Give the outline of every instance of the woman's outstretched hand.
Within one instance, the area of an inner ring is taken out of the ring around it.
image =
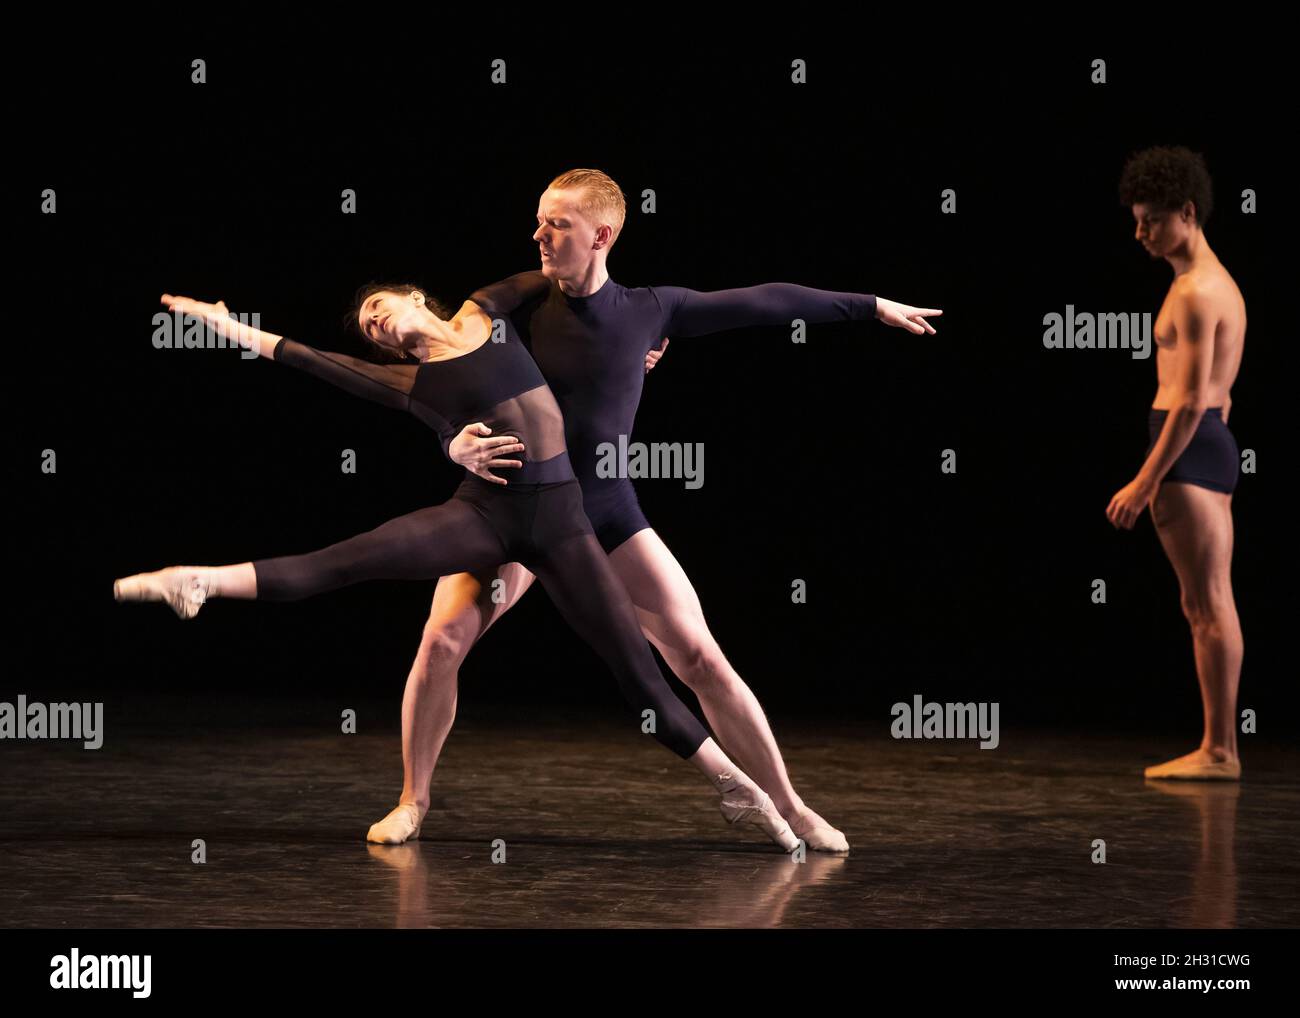
[[[271,357],[276,344],[281,337],[250,326],[230,317],[230,313],[224,302],[208,303],[182,296],[163,294],[159,300],[171,311],[177,311],[204,321],[218,335],[234,340],[240,346],[262,356]]]
[[[523,451],[524,446],[515,436],[484,437],[491,435],[491,429],[482,422],[476,422],[465,426],[449,445],[448,454],[450,459],[470,472],[493,483],[507,485],[507,481],[489,472],[489,468],[522,468],[522,460],[510,460],[497,458],[503,454]]]
[[[887,325],[904,328],[915,334],[936,334],[936,330],[925,320],[929,317],[940,316],[944,313],[940,309],[920,308],[877,297],[876,306],[876,317]]]
[[[188,297],[163,294],[160,299],[169,310],[176,311],[199,318],[207,322],[216,329],[220,329],[223,323],[230,323],[229,312],[223,300],[214,304],[202,302]],[[222,335],[227,335],[223,330]]]

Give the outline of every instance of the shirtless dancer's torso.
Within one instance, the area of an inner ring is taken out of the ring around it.
[[[1231,402],[1230,394],[1241,363],[1246,329],[1246,310],[1244,300],[1235,282],[1222,264],[1207,247],[1203,253],[1208,256],[1174,279],[1154,323],[1158,388],[1151,407],[1167,410],[1174,406],[1178,396],[1178,359],[1186,344],[1181,344],[1175,320],[1185,317],[1181,305],[1189,294],[1195,293],[1210,304],[1216,315],[1207,395],[1209,407],[1222,407],[1225,423],[1228,417]]]

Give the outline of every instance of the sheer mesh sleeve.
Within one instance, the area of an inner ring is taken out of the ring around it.
[[[390,408],[412,413],[437,432],[443,453],[450,459],[449,445],[456,434],[446,420],[423,405],[413,402],[411,394],[419,368],[414,364],[379,364],[342,354],[316,349],[284,336],[274,350],[274,360],[309,373],[343,390]]]
[[[876,299],[874,295],[819,290],[794,284],[777,282],[742,288],[705,292],[678,287],[651,287],[664,311],[664,332],[669,335],[692,336],[743,327],[769,325],[787,325],[796,318],[815,323],[838,321],[875,319]]]
[[[470,295],[470,299],[486,311],[495,314],[509,314],[528,301],[544,296],[549,290],[551,281],[540,271],[529,271],[516,274],[498,282],[481,288]]]
[[[418,369],[417,365],[377,364],[341,354],[319,350],[285,337],[275,347],[274,357],[276,361],[307,372],[353,394],[395,409],[409,410],[411,389]]]

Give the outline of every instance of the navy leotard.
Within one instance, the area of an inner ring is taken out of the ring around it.
[[[477,291],[470,298],[492,314],[511,314],[563,411],[567,448],[583,492],[584,508],[602,546],[608,553],[648,525],[630,479],[597,477],[598,447],[631,434],[645,376],[644,356],[666,336],[693,336],[749,326],[788,326],[796,317],[810,323],[875,319],[876,299],[873,295],[819,290],[788,283],[769,283],[751,287],[705,292],[674,286],[627,288],[609,279],[591,296],[568,296],[539,271],[520,273]],[[513,471],[498,471],[511,480]]]
[[[465,571],[485,570],[516,560],[534,572],[567,622],[593,647],[615,674],[624,696],[642,722],[648,709],[655,713],[654,737],[678,755],[689,759],[709,734],[667,685],[641,632],[633,606],[582,510],[582,495],[565,449],[563,424],[556,400],[508,320],[500,343],[489,340],[468,353],[447,360],[409,364],[380,365],[306,346],[286,337],[275,346],[274,359],[313,374],[352,393],[412,413],[438,432],[444,448],[466,423],[485,421],[497,433],[510,432],[526,441],[525,464],[509,486],[498,486],[469,473],[448,502],[394,519],[373,530],[315,552],[254,561],[258,600],[295,600],[371,579],[429,580]]]

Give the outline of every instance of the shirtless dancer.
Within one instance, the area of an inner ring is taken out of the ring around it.
[[[1242,358],[1247,314],[1241,293],[1208,244],[1202,228],[1212,209],[1211,181],[1202,156],[1183,148],[1157,147],[1138,153],[1127,162],[1120,181],[1120,201],[1131,208],[1137,224],[1136,238],[1153,257],[1167,260],[1176,274],[1155,323],[1158,386],[1149,419],[1151,444],[1138,476],[1113,497],[1106,514],[1114,526],[1131,530],[1145,505],[1150,505],[1153,523],[1180,582],[1182,607],[1191,629],[1204,713],[1204,737],[1196,751],[1144,771],[1147,778],[1238,780],[1241,772],[1236,735],[1236,708],[1243,644],[1230,578],[1233,541],[1232,496],[1240,470],[1237,445],[1227,426],[1231,390]]]
[[[624,222],[625,201],[616,183],[599,170],[572,170],[556,178],[540,199],[534,241],[539,244],[542,271],[522,274],[475,293],[475,300],[495,313],[508,312],[525,300],[533,301],[527,316],[534,354],[560,402],[589,516],[619,578],[630,594],[645,636],[658,648],[675,674],[696,694],[718,739],[766,792],[795,833],[814,851],[845,852],[848,840],[803,802],[791,785],[780,753],[757,698],[727,661],[705,622],[698,596],[676,559],[641,514],[629,481],[592,481],[596,443],[630,432],[644,374],[658,357],[659,325],[675,326],[680,334],[697,334],[750,325],[874,318],[917,334],[935,334],[925,317],[942,313],[860,294],[839,294],[782,284],[703,294],[671,287],[626,290],[610,279],[605,262]],[[412,836],[429,808],[430,777],[455,715],[459,666],[473,645],[526,591],[535,577],[514,562],[490,572],[442,577],[439,581],[418,654],[407,681],[402,710],[404,785],[399,806],[369,830],[370,841],[399,844]],[[470,424],[448,445],[448,457],[484,479],[509,483],[491,472],[516,468],[519,461],[500,458],[523,449],[512,436],[489,436],[486,427]],[[491,597],[496,579],[501,579],[497,604]]]

